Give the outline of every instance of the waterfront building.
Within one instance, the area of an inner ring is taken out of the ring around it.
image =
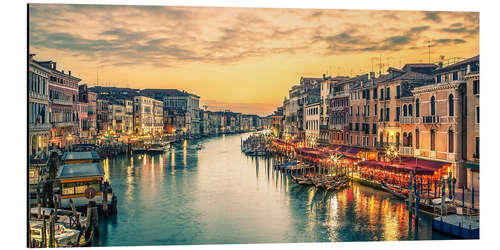
[[[97,100],[98,96],[97,93],[87,91],[88,105],[87,122],[88,120],[89,131],[88,138],[90,139],[94,139],[97,134]]]
[[[77,135],[80,139],[83,142],[90,138],[90,134],[91,124],[89,118],[89,100],[88,93],[87,84],[80,84],[79,87],[78,92],[77,115],[77,120],[78,126]]]
[[[30,186],[30,192],[35,191],[35,186],[44,174],[43,172],[48,162],[48,145],[50,134],[51,125],[49,121],[49,94],[48,79],[51,72],[33,60],[34,54],[29,55],[28,74],[28,150],[29,172],[29,177],[28,182]]]
[[[472,102],[472,105],[478,104],[479,98],[475,99],[473,92],[474,77],[479,70],[479,57],[466,60],[444,67],[440,67],[433,72],[433,83],[425,86],[415,88],[412,92],[415,99],[415,124],[414,155],[420,158],[428,159],[450,163],[450,167],[443,174],[452,174],[457,180],[457,186],[468,186],[467,179],[466,161],[472,163],[476,162],[474,156],[476,150],[469,150],[474,147],[475,140],[469,141],[469,137],[475,137],[479,131],[479,124],[475,125],[477,117],[476,112],[468,113],[469,109],[475,111],[468,102]],[[468,79],[472,86],[471,90],[472,96],[467,96],[467,83]],[[469,171],[472,179],[472,171]]]
[[[320,98],[317,96],[308,96],[304,107],[305,137],[305,142],[307,146],[311,147],[315,145],[318,141],[320,128],[319,129],[320,123],[320,118],[321,116],[320,111],[321,107]]]
[[[187,120],[191,123],[186,126],[186,134],[190,134],[197,135],[200,133],[200,117],[199,96],[189,93],[185,91],[181,91],[176,89],[145,89],[140,91],[141,95],[146,96],[153,98],[157,100],[163,101],[163,109],[179,109],[184,111],[186,115],[189,115],[189,119],[183,119]]]
[[[415,104],[412,104],[414,98],[412,92],[414,88],[431,84],[433,81],[432,72],[437,66],[433,64],[407,64],[402,69],[398,69],[391,67],[387,70],[388,74],[380,77],[377,81],[377,86],[379,90],[378,107],[378,121],[377,130],[378,138],[376,146],[379,151],[384,152],[390,147],[394,148],[403,156],[413,156],[412,152],[408,148],[413,142],[414,134],[411,121],[410,114],[417,113],[415,107],[415,113],[413,111]],[[386,154],[381,154],[382,157]]]
[[[153,122],[152,127],[153,125],[153,129],[152,131],[154,135],[159,135],[159,136],[163,135],[163,129],[164,125],[163,118],[163,103],[164,102],[153,99],[153,112],[152,110],[153,118]]]
[[[277,109],[271,116],[271,128],[274,136],[281,138],[283,134],[284,129],[283,126],[284,117],[283,112],[283,106],[281,106],[277,108]]]
[[[350,105],[349,100],[349,90],[350,84],[355,80],[347,77],[341,77],[334,84],[330,85],[330,91],[328,100],[329,104],[329,121],[330,139],[330,143],[336,145],[342,145],[347,144],[349,131],[348,123],[349,115],[349,109]]]
[[[50,72],[49,75],[48,82],[50,102],[50,107],[49,118],[52,125],[49,142],[53,145],[59,147],[68,147],[73,143],[77,142],[78,138],[76,135],[78,128],[78,123],[76,118],[77,114],[78,90],[78,84],[81,80],[78,78],[71,75],[71,71],[65,74],[64,70],[58,70],[56,62],[50,61],[41,61],[37,63],[45,68]]]
[[[294,85],[289,91],[289,98],[285,97],[285,99],[283,103],[285,120],[284,121],[285,136],[290,139],[294,139],[298,137],[299,131],[299,127],[301,127],[303,115],[302,108],[299,104],[299,102],[302,102],[303,88],[299,85]]]
[[[107,100],[98,98],[96,101],[96,120],[97,134],[102,135],[104,135],[110,128],[110,122],[109,115],[110,117],[109,105],[109,101]]]
[[[116,99],[107,100],[109,101],[108,109],[109,109],[110,126],[109,131],[113,133],[114,134],[120,135],[126,132],[125,127],[124,117],[125,115],[125,106],[117,100]]]
[[[34,55],[32,53],[29,58],[28,87],[29,98],[28,101],[28,117],[29,139],[28,137],[29,155],[30,159],[33,158],[43,152],[46,154],[48,153],[48,144],[51,125],[49,122],[49,94],[48,79],[51,72],[33,60]]]
[[[134,99],[134,129],[135,133],[143,135],[153,134],[154,124],[153,107],[155,99],[144,96],[135,96]]]
[[[370,114],[370,108],[367,103],[368,99],[365,88],[369,83],[368,75],[366,74],[364,75],[358,76],[349,81],[349,124],[348,145],[359,147],[368,147],[370,136],[369,138],[370,133],[368,119],[373,113]]]
[[[465,62],[467,66],[465,74],[466,87],[465,92],[466,113],[461,116],[466,117],[468,121],[463,125],[467,127],[461,129],[467,136],[463,138],[465,149],[463,153],[464,157],[467,175],[466,181],[467,185],[466,186],[468,190],[473,188],[478,191],[480,186],[479,174],[480,154],[480,144],[479,135],[480,129],[480,100],[479,102],[480,91],[479,54]]]

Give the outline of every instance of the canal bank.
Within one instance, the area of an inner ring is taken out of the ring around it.
[[[325,242],[383,240],[415,240],[448,239],[448,237],[432,231],[430,218],[422,216],[418,233],[408,230],[408,215],[404,203],[390,194],[357,184],[338,192],[317,191],[314,187],[305,187],[295,184],[284,174],[273,169],[271,157],[246,157],[240,150],[241,138],[245,139],[249,134],[222,136],[189,141],[185,148],[181,145],[176,145],[174,150],[161,155],[151,156],[147,155],[119,156],[105,159],[103,165],[113,187],[113,191],[120,199],[118,205],[119,215],[104,219],[100,222],[101,236],[94,241],[94,246],[206,244],[254,243]],[[203,143],[204,149],[196,150],[197,143]]]

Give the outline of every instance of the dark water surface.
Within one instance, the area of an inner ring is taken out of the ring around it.
[[[418,233],[408,227],[408,213],[403,202],[389,194],[355,183],[350,187],[338,192],[326,192],[310,187],[304,187],[294,183],[285,175],[272,169],[272,160],[268,158],[246,157],[240,150],[240,139],[249,136],[245,134],[217,137],[189,142],[184,148],[182,144],[175,145],[175,149],[162,155],[151,156],[145,155],[121,156],[104,160],[103,165],[119,202],[118,215],[104,220],[100,223],[101,236],[93,242],[98,246],[119,246],[197,244],[317,242],[392,240],[414,240],[447,239],[447,237],[431,230],[431,217],[423,217],[420,223]],[[196,150],[196,143],[204,144],[204,150]]]

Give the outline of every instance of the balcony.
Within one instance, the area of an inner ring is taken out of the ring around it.
[[[53,104],[64,105],[68,106],[72,106],[74,104],[73,101],[60,99],[53,99],[51,100]]]
[[[400,124],[411,124],[415,123],[415,121],[414,117],[409,116],[403,117],[405,116],[401,117],[400,118]]]
[[[452,161],[453,161],[453,162],[458,160],[457,155],[456,153],[448,153],[447,156],[447,160]]]
[[[49,95],[45,95],[32,91],[29,92],[29,97],[32,98],[34,98],[48,101],[49,99]]]
[[[69,127],[74,126],[74,123],[72,122],[55,122],[54,125],[54,127],[58,128],[63,127]]]
[[[439,116],[423,116],[422,119],[422,123],[427,124],[434,124],[439,123]]]
[[[413,148],[411,147],[400,147],[399,149],[399,153],[402,155],[411,156],[413,155]]]
[[[429,157],[432,158],[436,158],[436,151],[435,150],[431,150],[429,154]]]
[[[330,127],[331,129],[336,130],[343,130],[344,128],[344,124],[331,124]]]
[[[385,150],[385,149],[390,147],[392,146],[396,148],[396,150],[399,146],[399,143],[389,142],[377,142],[376,144],[376,148],[379,149]]]
[[[328,130],[328,125],[320,125],[320,131],[328,131],[329,129]]]
[[[29,131],[33,132],[40,131],[45,131],[50,130],[52,126],[51,125],[50,123],[43,123],[45,124],[40,123],[36,124],[37,123],[30,123],[29,126]]]

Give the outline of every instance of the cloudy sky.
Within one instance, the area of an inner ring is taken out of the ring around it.
[[[57,61],[57,69],[68,70],[91,86],[96,85],[99,74],[99,85],[139,88],[174,88],[181,89],[200,95],[202,103],[213,110],[228,109],[240,112],[267,115],[280,105],[289,88],[297,83],[301,76],[319,77],[323,74],[352,76],[380,69],[379,57],[382,61],[382,72],[389,66],[402,67],[405,63],[428,62],[428,41],[431,40],[431,61],[436,62],[439,58],[470,57],[479,54],[479,14],[475,12],[376,11],[360,10],[225,8],[193,7],[64,5],[30,4],[29,9],[29,52],[37,54],[36,59]]]

